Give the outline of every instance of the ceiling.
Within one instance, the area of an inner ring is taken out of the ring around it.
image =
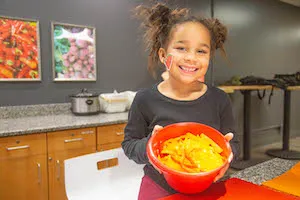
[[[283,2],[294,5],[295,6],[300,7],[300,0],[281,0],[279,1]]]

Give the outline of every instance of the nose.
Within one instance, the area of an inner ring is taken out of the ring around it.
[[[196,54],[193,52],[186,52],[185,57],[184,55],[184,59],[187,63],[188,62],[192,64],[194,64],[197,60]]]

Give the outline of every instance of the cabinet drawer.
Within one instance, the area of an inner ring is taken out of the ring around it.
[[[124,129],[126,125],[127,124],[117,124],[115,125],[111,125],[99,127],[97,129],[97,142],[98,146],[100,144],[117,143],[119,142],[120,143],[123,141],[124,137]]]
[[[77,129],[62,131],[53,132],[47,133],[48,145],[48,152],[61,151],[76,149],[80,149],[92,146],[96,147],[96,128],[84,128],[82,129]]]
[[[6,158],[12,158],[28,156],[43,154],[46,154],[46,136],[45,132],[40,134],[32,134],[28,135],[16,136],[0,138],[0,157],[1,159]]]
[[[113,149],[122,147],[121,146],[121,142],[117,142],[117,143],[102,144],[97,145],[97,151],[103,151]]]

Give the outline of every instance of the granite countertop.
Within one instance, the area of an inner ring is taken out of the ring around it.
[[[243,180],[256,184],[260,185],[263,182],[274,178],[282,174],[287,171],[296,164],[300,160],[287,160],[278,158],[274,158],[274,159],[269,160],[256,165],[245,169],[235,173],[230,176],[230,178],[234,178],[233,177],[242,179]]]
[[[122,113],[101,113],[97,115],[85,116],[76,116],[71,113],[60,114],[40,116],[28,116],[16,118],[12,118],[0,119],[0,137],[4,137],[11,136],[21,135],[33,133],[39,133],[70,129],[80,128],[93,127],[104,125],[113,124],[123,123],[127,122],[128,112],[124,112]]]

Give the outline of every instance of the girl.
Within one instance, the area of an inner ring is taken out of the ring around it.
[[[141,90],[137,93],[129,111],[128,122],[125,128],[125,136],[121,146],[127,156],[139,164],[146,164],[144,169],[145,175],[142,181],[139,196],[140,200],[156,199],[176,192],[167,183],[163,176],[149,162],[146,152],[146,145],[149,138],[164,126],[178,122],[197,122],[205,124],[215,128],[225,135],[226,139],[230,141],[234,155],[237,156],[238,148],[238,144],[236,140],[231,140],[235,131],[234,122],[230,99],[222,90],[208,86],[201,81],[205,75],[207,71],[211,57],[216,49],[220,49],[224,51],[223,47],[227,34],[226,28],[216,19],[206,19],[190,16],[187,9],[171,9],[163,4],[159,3],[152,7],[138,6],[135,10],[137,16],[143,19],[142,25],[146,28],[145,35],[145,41],[150,52],[148,67],[153,75],[159,62],[165,65],[168,72],[168,77],[160,83],[155,85],[151,88]],[[223,176],[228,167],[222,171],[215,181]]]

